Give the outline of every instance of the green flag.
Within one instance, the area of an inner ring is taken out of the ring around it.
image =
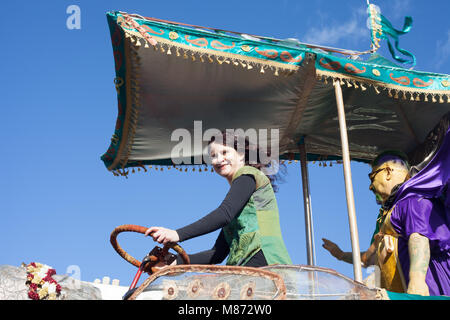
[[[380,47],[379,42],[383,39],[387,40],[390,53],[395,60],[403,64],[410,64],[413,68],[416,64],[416,58],[412,53],[399,47],[399,36],[406,34],[411,30],[413,20],[411,16],[406,16],[402,30],[398,30],[393,27],[389,20],[382,15],[378,6],[369,3],[368,12],[369,17],[368,22],[368,26],[371,31],[371,36],[372,46],[375,51]],[[400,57],[396,52],[396,50],[407,57],[407,58]],[[394,42],[394,46],[391,42],[391,38]]]

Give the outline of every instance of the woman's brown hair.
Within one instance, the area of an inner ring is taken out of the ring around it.
[[[226,146],[234,148],[237,152],[243,152],[245,156],[244,161],[245,165],[250,166],[262,171],[269,179],[271,183],[272,187],[275,192],[278,191],[278,186],[274,183],[281,178],[276,174],[271,175],[266,173],[270,170],[263,170],[269,168],[274,165],[273,160],[266,164],[261,161],[260,151],[257,145],[250,143],[249,139],[245,136],[237,135],[234,130],[230,131],[226,130],[221,132],[220,135],[216,135],[212,137],[208,143],[208,145],[214,142],[219,143]],[[264,151],[269,159],[271,154],[270,150]],[[251,156],[251,154],[256,156],[256,160]],[[279,162],[276,165],[280,166]]]

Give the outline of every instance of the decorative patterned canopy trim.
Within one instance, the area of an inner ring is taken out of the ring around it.
[[[304,52],[287,48],[284,51],[279,45],[275,46],[269,46],[266,44],[222,35],[218,36],[210,33],[179,27],[174,31],[170,31],[169,27],[152,21],[135,19],[125,13],[118,15],[117,20],[118,25],[122,27],[126,37],[137,47],[143,46],[145,48],[153,47],[153,49],[169,55],[174,54],[185,59],[192,59],[192,61],[224,63],[231,64],[247,69],[251,69],[254,67],[259,67],[262,74],[267,69],[271,69],[276,77],[281,73],[288,75],[296,71],[304,58]]]
[[[341,84],[350,87],[363,90],[367,89],[364,85],[372,86],[378,95],[383,89],[392,98],[396,99],[401,98],[405,100],[441,103],[450,103],[450,78],[448,75],[432,74],[373,64],[356,61],[355,62],[329,55],[324,55],[316,59],[316,71],[318,79],[326,83],[333,79],[337,79],[341,80]]]
[[[276,76],[289,78],[294,75],[300,76],[303,82],[310,81],[312,87],[304,86],[298,98],[297,108],[291,119],[292,124],[288,124],[283,141],[291,139],[302,119],[302,115],[316,82],[331,86],[333,81],[338,80],[344,87],[364,91],[370,88],[370,94],[382,95],[389,99],[401,99],[406,101],[445,104],[447,109],[450,102],[450,79],[448,75],[419,72],[391,66],[343,58],[307,47],[256,38],[223,34],[140,18],[119,12],[107,14],[110,30],[115,63],[116,76],[114,82],[118,99],[118,114],[115,129],[109,148],[102,158],[108,169],[115,175],[126,176],[131,172],[143,170],[147,173],[154,165],[157,170],[163,171],[165,166],[169,169],[173,167],[179,171],[209,172],[213,170],[201,165],[187,168],[187,165],[174,166],[170,158],[151,159],[138,161],[128,159],[133,147],[141,104],[142,90],[140,86],[141,70],[141,50],[153,50],[154,54],[169,55],[195,63],[226,64],[250,72],[261,73],[271,77]],[[326,161],[340,161],[340,154],[324,155],[322,149],[311,148],[308,157],[308,161],[318,161],[326,167]],[[279,157],[290,163],[299,158],[295,151],[289,150],[284,154]],[[367,158],[356,160],[367,162]],[[315,62],[308,65],[309,60]]]

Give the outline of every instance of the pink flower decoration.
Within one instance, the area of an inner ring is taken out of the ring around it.
[[[29,291],[28,294],[29,298],[31,298],[33,300],[39,300],[39,296],[37,292],[33,291]]]
[[[51,277],[56,274],[55,269],[50,269],[47,265],[42,267],[49,268],[45,276],[41,281],[41,282],[37,284],[31,281],[35,278],[32,272],[27,272],[27,280],[26,284],[29,286],[28,297],[33,300],[37,300],[44,299],[48,298],[48,294],[44,296],[39,294],[42,289],[42,284],[45,282],[57,285],[55,290],[57,295],[59,295],[61,291],[61,286]],[[33,262],[28,265],[34,267],[32,268],[37,268],[37,264]],[[39,270],[34,270],[33,272],[39,272]]]

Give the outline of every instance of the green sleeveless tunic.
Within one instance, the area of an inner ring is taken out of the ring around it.
[[[278,208],[274,192],[269,179],[262,171],[250,166],[244,166],[237,171],[233,177],[233,181],[241,175],[248,174],[254,176],[256,183],[256,188],[246,205],[238,216],[233,219],[228,225],[223,228],[225,238],[230,248],[230,252],[226,265],[244,265],[261,249],[268,263],[269,264],[293,264],[286,249],[281,233],[279,218]]]

